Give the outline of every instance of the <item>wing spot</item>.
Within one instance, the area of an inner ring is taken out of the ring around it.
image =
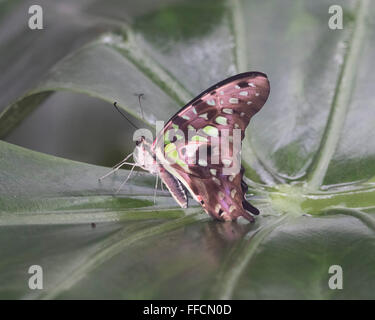
[[[219,200],[223,200],[225,196],[223,192],[221,190],[220,192],[219,190],[218,195]]]
[[[224,108],[222,111],[227,114],[233,114],[233,109],[228,108]]]
[[[235,85],[235,89],[240,89],[241,87],[239,85]]]
[[[239,94],[239,95],[244,96],[248,96],[248,92],[246,91],[241,91]]]
[[[221,125],[227,125],[227,118],[226,118],[222,116],[218,116],[215,120],[215,122]]]
[[[232,189],[231,192],[231,198],[234,198],[237,192],[236,189]]]
[[[235,210],[235,206],[233,205],[232,204],[229,208],[229,213],[233,212]]]
[[[255,96],[259,96],[260,95],[257,91],[255,94]]]
[[[232,161],[228,159],[222,159],[222,163],[223,163],[225,167],[229,167],[231,165]]]
[[[222,90],[218,93],[220,93],[220,95],[224,95],[224,91]]]
[[[186,120],[190,120],[190,117],[187,115],[182,115],[182,118]]]
[[[206,137],[197,135],[194,135],[191,139],[191,141],[204,142],[208,142],[208,139]]]
[[[221,105],[225,104],[224,103],[223,99],[221,99],[220,102]]]
[[[198,149],[199,148],[199,144],[192,144],[190,143],[186,145],[182,150],[185,150],[185,154],[189,157],[193,157]]]
[[[239,101],[238,98],[230,98],[229,101],[230,104],[238,104]]]
[[[204,118],[202,119],[208,120],[208,114],[206,113],[199,115],[199,117]]]
[[[203,159],[199,159],[198,162],[199,165],[205,167],[207,166],[207,161]]]
[[[228,178],[229,181],[232,182],[233,182],[233,181],[235,177],[235,175],[230,175]]]
[[[195,131],[195,129],[192,125],[188,125],[187,129],[188,127],[188,131],[189,130]]]
[[[220,180],[218,178],[214,177],[212,177],[212,179],[216,184],[220,186],[221,184]]]
[[[218,129],[215,127],[211,126],[207,126],[203,128],[203,132],[210,136],[212,136],[217,137],[219,134]]]
[[[217,170],[215,169],[210,169],[210,171],[211,175],[216,176]]]
[[[213,106],[217,105],[216,104],[215,100],[213,99],[209,99],[211,100],[207,100],[207,104]]]
[[[240,128],[238,124],[236,122],[234,125],[234,128],[238,129],[239,128]]]
[[[192,107],[192,110],[194,114],[197,114],[196,108],[194,107]]]
[[[215,211],[218,215],[221,209],[221,205],[220,204],[216,204],[215,209]]]
[[[164,149],[165,153],[167,154],[175,150],[176,150],[176,145],[174,143],[170,143],[166,145]]]
[[[232,218],[227,214],[229,213],[223,212],[220,217],[225,221],[232,221]]]
[[[244,114],[246,113],[242,112],[240,113],[240,117],[242,117],[246,115]]]
[[[252,101],[248,101],[247,104],[248,105],[252,104]]]
[[[254,87],[255,89],[256,85],[255,87],[254,83],[251,82],[247,84],[251,87]]]

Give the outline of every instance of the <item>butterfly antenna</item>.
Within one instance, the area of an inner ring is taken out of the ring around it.
[[[122,110],[118,107],[117,102],[114,102],[113,104],[117,111],[136,129],[139,129],[125,114]]]
[[[118,189],[115,194],[118,194],[122,188],[126,183],[129,179],[134,169],[134,168],[136,165],[134,164],[131,169],[127,177],[123,183],[122,183]]]
[[[144,114],[143,111],[141,104],[141,98],[145,99],[144,98],[144,94],[143,93],[137,94],[136,92],[135,94],[138,98],[140,108],[143,121],[144,120],[145,120]]]
[[[158,180],[159,176],[157,174],[156,176],[156,180],[154,192],[154,204],[156,204],[156,194],[158,186]]]
[[[126,159],[124,159],[120,162],[114,166],[113,166],[111,171],[110,171],[106,174],[99,178],[99,182],[100,181],[110,175],[118,170],[123,166],[127,164],[132,165],[134,165],[134,163],[130,163],[126,162],[128,158],[132,156],[133,154],[134,153],[130,153],[129,155],[124,158]]]

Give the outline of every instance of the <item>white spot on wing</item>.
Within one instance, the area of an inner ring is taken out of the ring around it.
[[[215,207],[215,212],[218,213],[219,213],[220,209],[221,209],[221,205],[219,204],[218,203]]]
[[[205,166],[203,167],[207,166],[207,161],[203,159],[199,159],[198,162],[198,164],[201,166]]]
[[[202,119],[208,120],[208,118],[207,113],[205,113],[198,116],[202,118],[204,118]]]
[[[209,99],[211,100],[207,100],[207,104],[213,106],[217,105],[216,104],[215,100],[213,99]]]
[[[212,177],[212,179],[216,184],[220,186],[221,184],[220,180],[215,177]]]
[[[229,101],[229,103],[234,104],[238,104],[239,101],[238,98],[230,98]]]
[[[231,165],[232,161],[228,159],[222,159],[222,163],[223,163],[225,167],[229,167]]]

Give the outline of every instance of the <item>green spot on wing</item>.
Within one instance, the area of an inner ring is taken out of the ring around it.
[[[215,120],[215,122],[221,125],[226,125],[227,123],[227,118],[226,118],[222,116],[218,116]]]
[[[171,143],[171,141],[169,139],[169,131],[167,131],[164,135],[164,144],[167,145]]]
[[[174,160],[175,161],[177,161],[179,158],[177,150],[173,150],[175,151],[172,151],[168,153],[168,157]]]
[[[207,135],[217,137],[218,135],[218,129],[215,127],[211,126],[207,126],[203,128],[203,133],[204,131]]]
[[[191,139],[191,141],[207,142],[209,140],[205,137],[203,137],[198,135],[194,135]]]
[[[175,144],[171,143],[170,143],[166,145],[164,151],[165,149],[165,153],[168,154],[173,151],[177,149],[176,148]]]

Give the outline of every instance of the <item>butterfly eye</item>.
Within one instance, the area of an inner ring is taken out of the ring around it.
[[[145,136],[141,136],[138,140],[137,139],[135,143],[136,145],[137,146],[143,142],[144,140],[145,142]]]

